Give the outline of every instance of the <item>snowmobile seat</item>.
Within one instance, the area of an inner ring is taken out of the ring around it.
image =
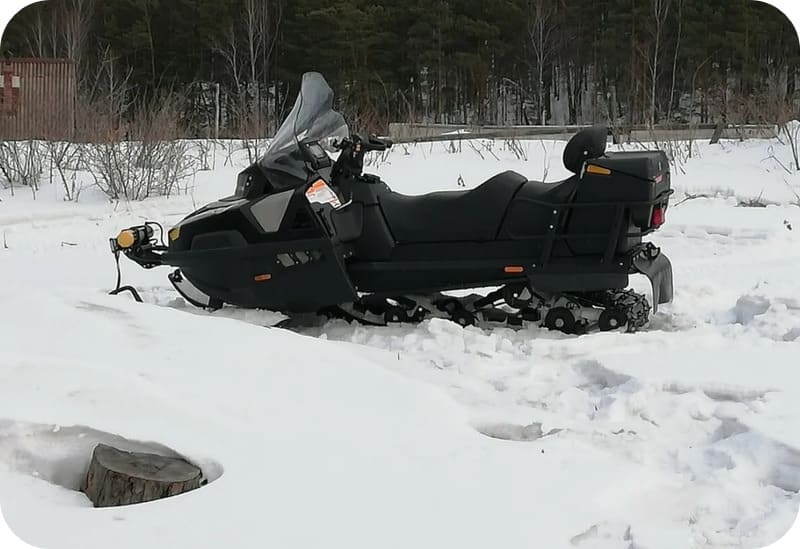
[[[395,240],[399,243],[462,242],[492,242],[496,237],[513,197],[527,181],[525,177],[513,171],[507,171],[494,177],[472,190],[456,192],[436,192],[420,196],[407,196],[392,192],[380,195],[380,204]]]
[[[548,183],[536,181],[528,181],[520,191],[518,197],[543,202],[554,205],[559,204],[567,204],[571,202],[578,182],[577,178],[572,177],[566,180],[559,182]]]

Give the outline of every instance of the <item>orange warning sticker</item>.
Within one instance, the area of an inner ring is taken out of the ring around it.
[[[339,208],[341,204],[340,200],[331,188],[327,184],[324,180],[320,179],[312,184],[306,192],[306,197],[310,203],[330,204],[333,208]]]

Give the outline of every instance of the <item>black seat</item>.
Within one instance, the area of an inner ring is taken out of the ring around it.
[[[380,195],[380,205],[397,243],[419,243],[449,241],[476,242],[495,240],[512,198],[527,181],[525,177],[513,171],[508,171],[494,177],[473,190],[452,192],[438,192],[420,196],[407,196],[392,192]]]
[[[571,202],[571,198],[579,181],[579,179],[573,177],[563,181],[551,183],[547,183],[536,181],[528,181],[519,193],[519,197],[536,201],[540,201],[549,204],[563,204]]]

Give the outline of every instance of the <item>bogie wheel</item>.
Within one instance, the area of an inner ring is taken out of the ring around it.
[[[426,308],[419,306],[415,308],[413,313],[406,313],[412,323],[419,323],[424,321],[429,312]]]
[[[396,306],[391,306],[384,312],[384,320],[387,324],[396,323],[401,323],[406,322],[408,318],[405,310],[400,307]]]
[[[458,299],[450,297],[445,297],[438,300],[433,304],[439,309],[437,310],[444,312],[453,313],[458,310],[462,308],[462,304]]]
[[[572,312],[566,308],[562,307],[557,307],[549,310],[545,318],[545,327],[550,330],[555,331],[559,331],[566,334],[573,334],[576,332],[577,324],[576,320]]]
[[[529,306],[532,300],[531,294],[527,293],[527,299],[523,299],[522,296],[526,290],[525,286],[506,286],[503,290],[503,297],[506,304],[515,309],[523,309]]]
[[[461,309],[462,310],[457,310],[452,313],[451,314],[450,320],[455,323],[463,327],[472,326],[476,325],[476,319],[474,315],[467,310]]]
[[[620,329],[628,324],[628,318],[624,311],[615,308],[611,308],[603,311],[599,317],[598,326],[601,331],[606,332]]]

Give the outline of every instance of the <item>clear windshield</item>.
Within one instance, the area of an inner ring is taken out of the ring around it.
[[[273,139],[265,155],[259,162],[263,169],[278,170],[300,178],[306,178],[305,163],[297,142],[317,141],[327,150],[332,151],[332,142],[348,136],[349,132],[344,118],[332,109],[333,101],[333,92],[321,74],[312,72],[304,74],[300,92],[293,108]]]

